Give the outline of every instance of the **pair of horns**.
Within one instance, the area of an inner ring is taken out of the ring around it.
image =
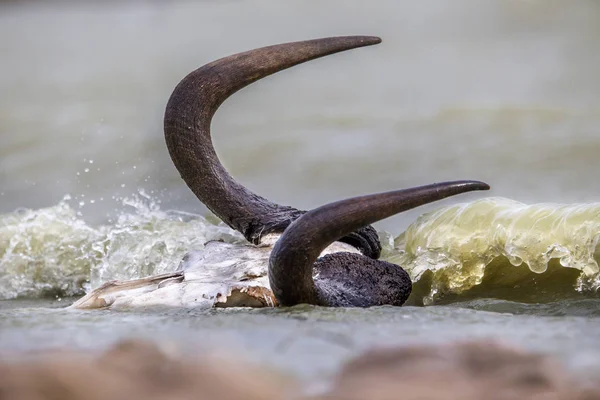
[[[167,146],[173,162],[186,183],[199,199],[215,214],[232,228],[238,230],[249,240],[256,243],[260,241],[260,236],[273,232],[282,232],[294,221],[294,225],[287,230],[277,246],[290,248],[290,243],[310,243],[310,249],[304,248],[306,253],[312,255],[317,254],[332,242],[348,235],[366,225],[399,212],[450,196],[475,190],[485,190],[490,188],[484,182],[472,181],[445,182],[416,188],[350,199],[330,204],[307,213],[288,206],[276,204],[247,189],[232,178],[219,161],[212,144],[210,129],[211,120],[218,107],[231,95],[248,85],[264,77],[304,62],[346,50],[381,43],[381,38],[362,36],[327,38],[268,46],[223,58],[206,65],[192,72],[177,85],[167,104],[164,121],[164,129]],[[358,240],[355,235],[347,241]]]

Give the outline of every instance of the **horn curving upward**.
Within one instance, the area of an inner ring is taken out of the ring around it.
[[[308,212],[291,224],[276,243],[270,256],[268,273],[271,288],[280,304],[286,306],[304,303],[327,306],[365,306],[387,304],[402,305],[410,292],[410,280],[407,275],[398,275],[394,270],[391,274],[389,265],[403,272],[400,267],[383,261],[353,258],[343,255],[349,253],[338,253],[330,254],[324,266],[328,269],[321,272],[318,280],[313,279],[313,266],[324,249],[339,238],[361,227],[421,205],[466,192],[477,190],[488,190],[490,185],[477,181],[454,181],[439,183],[418,187],[352,198],[328,204]],[[387,275],[393,275],[394,283],[382,288],[378,281],[388,279]],[[342,262],[336,262],[334,257],[340,257]]]
[[[228,225],[242,233],[250,242],[259,243],[262,236],[272,232],[282,232],[293,221],[305,213],[292,207],[276,204],[252,192],[234,180],[221,164],[213,147],[210,131],[211,120],[218,107],[231,95],[248,85],[264,77],[301,63],[335,53],[351,49],[381,43],[381,38],[362,36],[328,38],[274,45],[226,57],[199,68],[188,75],[177,85],[167,104],[164,120],[165,139],[171,157],[182,178],[194,193],[208,208]],[[350,234],[342,240],[359,247],[365,255],[378,258],[381,248],[375,231],[371,226]]]

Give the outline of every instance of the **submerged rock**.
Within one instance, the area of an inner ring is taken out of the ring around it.
[[[80,400],[187,399],[230,399],[259,400],[278,399],[289,389],[284,378],[248,364],[238,363],[233,358],[226,363],[216,357],[206,356],[196,360],[185,360],[173,355],[153,344],[137,340],[121,342],[99,357],[87,354],[73,352],[49,353],[34,359],[10,363],[4,362],[0,364],[0,398],[17,400],[42,399]]]
[[[139,341],[124,341],[98,357],[88,354],[72,352],[54,352],[24,360],[0,363],[0,398],[19,400],[30,399],[98,400],[111,399],[241,399],[245,400],[260,399],[304,398],[295,382],[284,375],[233,358],[225,359],[207,355],[196,359],[178,357],[151,343]],[[350,362],[344,367],[328,392],[310,399],[367,399],[371,400],[452,399],[468,400],[483,399],[589,400],[600,399],[600,390],[584,389],[558,364],[550,358],[485,341],[434,346],[416,346],[372,351]]]
[[[484,399],[493,400],[520,399],[553,400],[600,399],[600,391],[585,391],[577,387],[574,381],[558,363],[548,357],[520,350],[488,341],[478,341],[435,346],[418,346],[372,351],[352,361],[345,366],[336,381],[332,392],[321,399],[349,399],[390,400],[394,399],[413,400],[421,399],[474,400]]]

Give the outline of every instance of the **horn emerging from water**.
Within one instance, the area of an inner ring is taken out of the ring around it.
[[[167,104],[164,121],[166,143],[171,157],[182,178],[199,199],[215,214],[231,227],[239,231],[251,242],[258,243],[261,236],[273,232],[281,232],[304,212],[291,207],[276,204],[252,192],[234,180],[221,164],[212,145],[210,126],[213,115],[221,104],[231,95],[248,85],[264,77],[301,63],[338,52],[381,43],[378,37],[353,36],[349,37],[336,37],[275,45],[233,55],[208,64],[192,72],[177,85]],[[359,234],[353,233],[343,241],[360,246],[365,254],[377,258],[380,250],[376,232],[371,228]]]
[[[328,204],[308,212],[291,224],[276,243],[270,256],[269,271],[270,286],[280,304],[284,306],[304,303],[322,305],[317,292],[313,278],[313,265],[323,250],[332,243],[348,233],[398,213],[435,201],[462,193],[477,190],[488,190],[490,185],[477,181],[453,181],[439,183],[418,187],[352,198]]]

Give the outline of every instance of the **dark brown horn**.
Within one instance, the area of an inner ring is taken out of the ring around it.
[[[308,212],[291,224],[276,243],[270,256],[269,267],[270,286],[281,305],[289,305],[303,303],[318,304],[313,277],[313,265],[323,250],[333,242],[347,234],[362,227],[401,212],[435,201],[461,193],[477,190],[488,190],[490,185],[477,181],[454,181],[439,183],[418,187],[352,198],[328,204]]]
[[[272,232],[282,232],[290,222],[304,213],[292,207],[278,205],[252,192],[234,180],[220,163],[212,144],[210,126],[213,115],[226,98],[246,86],[266,76],[304,62],[335,53],[351,49],[381,43],[381,38],[361,36],[327,38],[275,45],[233,55],[208,64],[192,72],[177,85],[167,104],[164,120],[165,139],[171,157],[182,178],[199,199],[214,213],[228,225],[242,233],[249,241],[256,243],[260,241],[260,236]]]

